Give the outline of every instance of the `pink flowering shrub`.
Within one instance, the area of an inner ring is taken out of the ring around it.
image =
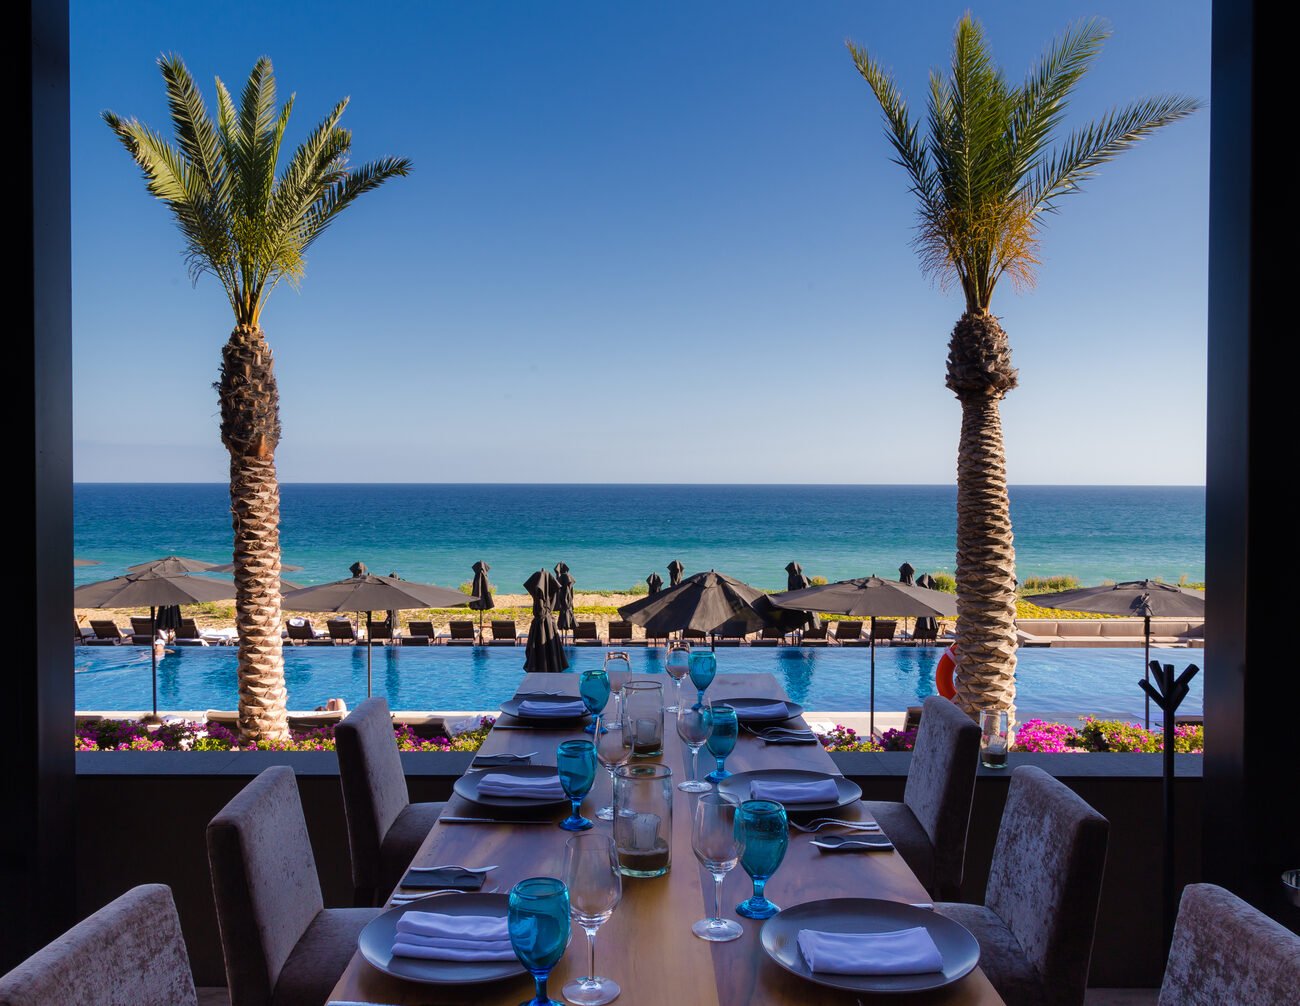
[[[292,731],[288,740],[240,746],[237,733],[220,723],[192,721],[162,724],[151,731],[145,724],[132,720],[81,720],[76,723],[74,741],[75,751],[161,751],[172,750],[205,751],[258,750],[289,751],[332,751],[336,749],[333,724]],[[481,719],[478,727],[451,737],[422,737],[408,724],[395,725],[394,733],[399,750],[428,752],[477,751],[496,719],[489,716]]]
[[[1082,752],[1086,751],[1083,740],[1075,729],[1065,724],[1049,722],[1038,719],[1030,719],[1016,727],[1015,750],[1037,753],[1053,753]]]
[[[917,729],[900,730],[891,728],[881,735],[882,750],[889,751],[911,751],[914,747],[917,735]]]
[[[818,739],[827,751],[847,751],[876,752],[884,750],[878,743],[870,739],[861,739],[853,729],[837,723],[835,727],[830,733],[819,735]]]
[[[1163,751],[1163,730],[1149,730],[1137,724],[1118,720],[1100,720],[1088,715],[1080,728],[1035,719],[1026,721],[1017,728],[1015,747],[1019,751],[1048,753],[1089,752],[1156,753]],[[1175,728],[1175,752],[1180,753],[1202,753],[1204,748],[1203,726],[1197,725],[1180,725]]]

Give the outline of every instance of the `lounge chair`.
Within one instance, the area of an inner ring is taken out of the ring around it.
[[[609,641],[610,645],[618,644],[629,645],[633,642],[633,628],[632,623],[625,621],[609,621]]]
[[[688,643],[693,647],[701,647],[709,645],[708,635],[703,630],[685,629],[681,635],[682,640]]]
[[[835,642],[842,646],[865,646],[870,644],[869,638],[864,638],[862,633],[863,625],[862,621],[840,621],[836,623]]]
[[[748,629],[744,622],[730,621],[718,627],[712,634],[712,642],[713,646],[733,647],[742,645],[747,634]]]
[[[381,621],[375,621],[367,616],[367,642],[372,644],[379,643],[392,642],[394,637],[392,624],[387,617]]]
[[[402,639],[403,645],[407,645],[409,641],[420,638],[425,638],[426,643],[411,643],[411,645],[430,645],[437,637],[432,621],[422,621],[414,620],[407,623],[407,635]]]
[[[421,646],[426,647],[432,645],[432,637],[425,635],[407,635],[397,637],[394,641],[394,645],[400,645],[404,647],[411,646]]]
[[[146,616],[130,616],[132,645],[143,645],[148,646],[152,645],[156,635],[154,620]]]
[[[788,644],[790,635],[787,630],[778,626],[765,626],[756,638],[750,640],[750,646],[774,647]]]
[[[572,641],[574,646],[599,646],[604,644],[598,633],[597,623],[593,621],[577,622],[573,634]]]
[[[332,643],[341,643],[354,644],[358,641],[355,629],[350,620],[346,619],[328,619],[327,626],[329,637]]]
[[[287,715],[288,724],[291,730],[297,730],[301,731],[314,729],[325,726],[331,726],[341,722],[349,714],[344,710],[317,710],[315,711],[295,714],[291,713]]]
[[[187,641],[202,641],[202,636],[193,618],[182,618],[179,627],[176,631],[174,639],[178,642]]]
[[[317,639],[317,634],[309,618],[301,617],[290,617],[286,623],[286,630],[289,641],[295,645],[303,644]]]
[[[468,620],[454,620],[449,622],[449,635],[444,639],[447,645],[470,646],[479,644],[474,623]]]
[[[828,634],[830,623],[824,622],[818,627],[805,628],[800,634],[799,643],[802,646],[824,647],[829,646],[832,640]]]
[[[507,645],[512,646],[518,645],[524,638],[519,635],[516,624],[513,620],[492,620],[491,625],[491,638],[488,645],[495,646]]]
[[[918,624],[913,630],[911,636],[911,644],[917,646],[933,646],[938,645],[938,627],[937,623],[928,626],[919,624],[919,619]]]
[[[90,642],[116,644],[122,643],[127,637],[112,620],[91,620],[90,626],[94,634]]]
[[[923,706],[909,706],[906,710],[903,731],[918,730],[920,725],[923,711]]]
[[[877,646],[888,643],[892,646],[898,622],[894,620],[878,619],[873,622],[871,632],[871,638]]]
[[[95,634],[92,628],[82,626],[74,616],[74,642],[80,644],[94,638]]]

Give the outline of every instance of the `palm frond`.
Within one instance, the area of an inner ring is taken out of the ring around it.
[[[217,134],[201,94],[184,64],[177,55],[172,54],[158,59],[167,92],[173,127],[179,147],[209,189],[214,199],[220,201],[226,199],[228,176]]]
[[[304,222],[304,248],[310,246],[339,214],[361,195],[378,187],[384,182],[394,177],[403,177],[409,174],[412,164],[409,159],[390,157],[366,164],[334,182],[312,206]]]

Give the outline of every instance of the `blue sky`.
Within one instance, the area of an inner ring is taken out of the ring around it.
[[[237,90],[259,54],[272,56],[283,95],[298,94],[289,140],[295,143],[345,94],[357,161],[394,153],[413,158],[415,173],[359,200],[312,250],[301,291],[280,288],[262,318],[277,359],[285,431],[277,458],[284,481],[820,482],[941,483],[952,481],[960,408],[943,386],[947,336],[962,306],[921,276],[909,244],[915,216],[901,169],[892,164],[874,101],[842,45],[850,37],[891,66],[914,107],[922,105],[928,69],[946,62],[961,3],[385,3],[366,8],[326,2],[191,4],[72,0],[72,109],[76,478],[83,481],[221,481],[227,474],[211,385],[231,323],[229,306],[210,277],[190,286],[172,222],[98,116],[106,108],[165,127],[164,93],[154,61],[163,50],[181,53],[211,101],[214,74]],[[1022,379],[1002,407],[1013,483],[1203,483],[1209,110],[1148,140],[1110,165],[1049,224],[1037,288],[995,295]],[[974,7],[1013,80],[1071,20],[1103,15],[1116,32],[1071,105],[1076,123],[1133,97],[1171,90],[1209,99],[1209,2],[1108,3],[981,3]]]

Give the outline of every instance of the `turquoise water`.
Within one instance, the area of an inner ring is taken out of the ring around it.
[[[904,560],[920,571],[952,571],[955,551],[955,490],[949,486],[337,485],[289,484],[282,487],[282,544],[286,561],[305,567],[291,578],[306,585],[344,577],[351,562],[361,559],[375,572],[396,571],[408,579],[452,585],[468,581],[474,560],[485,559],[499,592],[518,592],[530,572],[565,561],[576,577],[578,589],[627,589],[677,559],[691,572],[713,567],[764,588],[785,588],[784,565],[796,559],[808,574],[836,579],[873,574],[894,577]],[[1086,583],[1147,577],[1204,579],[1204,489],[1199,487],[1070,487],[1018,486],[1010,490],[1020,576],[1074,573]],[[230,561],[231,543],[227,488],[220,484],[79,484],[74,490],[76,555],[103,563],[75,571],[78,584],[117,574],[132,563],[172,553],[220,562]]]
[[[373,648],[373,692],[385,696],[394,709],[490,710],[512,695],[522,674],[523,648]],[[1019,652],[1017,704],[1022,718],[1064,712],[1120,716],[1141,716],[1141,649],[1031,649]],[[793,700],[817,711],[865,710],[869,693],[868,649],[737,648],[717,651],[719,673],[773,672]],[[147,647],[77,647],[76,652],[76,703],[83,710],[136,710],[150,708],[150,657]],[[233,708],[236,700],[236,654],[232,647],[180,648],[159,663],[159,708],[193,710]],[[350,647],[294,647],[285,649],[285,670],[290,709],[312,709],[337,696],[354,705],[366,696],[366,648]],[[941,649],[885,646],[876,650],[876,709],[901,710],[933,694],[934,671]],[[663,650],[633,647],[630,653],[634,673],[663,674]],[[1201,666],[1203,650],[1154,650],[1152,655],[1181,669],[1191,662]],[[601,665],[602,650],[569,649],[570,674]],[[1180,712],[1199,713],[1202,707],[1202,675],[1196,677]],[[666,689],[673,682],[664,674]]]

